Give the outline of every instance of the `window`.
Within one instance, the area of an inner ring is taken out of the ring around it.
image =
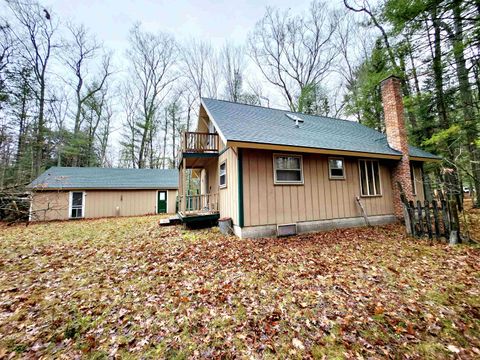
[[[219,175],[219,184],[220,188],[225,188],[227,184],[226,183],[226,162],[224,162],[220,164]]]
[[[345,179],[344,165],[344,161],[343,158],[329,158],[329,178],[332,179]]]
[[[84,192],[70,192],[70,207],[69,211],[70,215],[70,218],[83,218],[84,216]]]
[[[380,181],[379,166],[378,161],[374,160],[359,160],[360,183],[362,196],[381,196],[381,186]]]
[[[301,155],[274,155],[274,184],[303,184],[302,157]]]
[[[416,190],[416,184],[415,169],[413,165],[411,163],[410,165],[411,179],[412,189],[413,195],[416,195],[417,191]]]

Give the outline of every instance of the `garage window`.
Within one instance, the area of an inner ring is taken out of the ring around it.
[[[69,217],[73,219],[78,218],[83,218],[84,216],[85,194],[85,192],[77,191],[72,191],[71,193],[70,191],[69,208]]]

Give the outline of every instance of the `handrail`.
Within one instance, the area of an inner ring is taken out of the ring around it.
[[[179,209],[182,210],[182,204],[185,198],[186,199],[185,208],[185,213],[198,212],[218,212],[218,193],[214,193],[210,194],[206,194],[190,195],[185,196],[180,194],[178,198],[179,204]]]
[[[182,140],[182,148],[183,152],[203,153],[214,152],[218,152],[219,148],[219,138],[217,133],[203,132],[184,132]]]

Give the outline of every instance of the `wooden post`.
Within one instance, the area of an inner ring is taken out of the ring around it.
[[[356,196],[356,200],[360,208],[366,224],[368,226],[370,226],[370,223],[367,214],[359,197],[360,196]]]
[[[405,224],[407,235],[411,235],[414,236],[414,234],[412,232],[411,220],[410,215],[408,208],[408,203],[403,202],[402,201]]]
[[[451,224],[451,234],[454,233],[457,238],[458,242],[461,243],[461,237],[456,235],[460,233],[459,224],[459,219],[457,205],[456,201],[454,199],[450,199],[449,203],[450,207],[451,219],[450,218]],[[449,238],[452,239],[452,237]]]
[[[183,175],[182,177],[183,185],[182,183],[183,196],[181,205],[182,209],[181,210],[183,214],[186,214],[187,192],[188,194],[187,183],[187,176],[186,172],[187,170],[186,165],[186,161],[187,160],[183,159],[182,168]]]
[[[440,237],[439,221],[438,214],[438,209],[437,202],[436,200],[432,200],[433,211],[435,228],[435,234],[437,241]]]
[[[447,203],[445,199],[443,199],[441,200],[442,210],[442,215],[443,221],[444,233],[443,235],[447,238],[449,238],[450,230],[450,226],[449,215],[447,205]]]
[[[428,200],[425,200],[425,208],[426,222],[428,234],[429,238],[432,239],[433,237],[431,220],[430,213],[430,209]]]
[[[419,232],[420,236],[423,236],[424,234],[424,222],[422,210],[422,205],[420,200],[417,200],[417,207],[419,226]]]
[[[417,227],[416,225],[417,221],[415,215],[415,209],[413,201],[409,201],[408,204],[408,210],[409,216],[411,220],[411,230],[413,235],[416,236],[418,235]]]

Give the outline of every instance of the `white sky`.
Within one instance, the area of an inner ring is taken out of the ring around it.
[[[61,22],[71,20],[76,23],[82,23],[108,47],[116,52],[123,52],[126,47],[129,30],[135,22],[141,22],[145,30],[171,32],[179,41],[193,37],[209,41],[214,45],[222,46],[226,41],[240,45],[244,43],[249,32],[257,21],[261,19],[267,6],[273,6],[282,9],[289,9],[294,3],[296,9],[303,11],[308,8],[310,0],[246,0],[224,1],[206,0],[202,1],[188,0],[144,0],[140,1],[122,0],[79,0],[73,1],[47,0],[43,2],[52,8],[52,12],[63,18]],[[342,0],[334,0],[340,4]]]

